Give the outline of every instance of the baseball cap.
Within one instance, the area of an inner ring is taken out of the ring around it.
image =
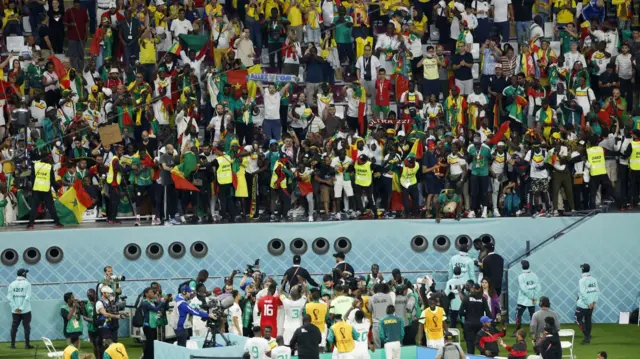
[[[29,270],[22,268],[17,271],[17,276],[25,276],[29,271]]]
[[[587,263],[585,263],[580,266],[580,267],[583,271],[584,272],[589,272],[590,270],[590,265]]]
[[[273,139],[272,138],[269,142],[269,145],[273,144],[277,144],[278,143],[277,140]]]
[[[342,252],[338,252],[334,254],[333,255],[334,258],[338,258],[345,259],[345,254]]]
[[[445,340],[453,340],[454,338],[453,334],[449,332],[446,332],[445,335]]]
[[[192,293],[193,291],[190,286],[185,284],[186,285],[181,286],[180,291],[182,293]]]
[[[491,319],[487,316],[482,316],[480,320],[480,321],[482,324],[491,322],[493,320]]]
[[[213,294],[216,296],[218,296],[222,294],[222,289],[219,287],[215,287],[213,290]]]
[[[101,289],[101,293],[114,293],[113,289],[111,287],[107,286],[103,286]]]

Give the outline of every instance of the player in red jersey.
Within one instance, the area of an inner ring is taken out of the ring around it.
[[[279,297],[275,295],[276,289],[277,287],[275,283],[271,283],[268,288],[268,292],[266,296],[262,297],[258,302],[258,311],[260,315],[260,326],[262,329],[262,333],[264,336],[264,330],[265,326],[271,326],[272,330],[272,337],[277,337],[278,333],[277,327],[278,309],[283,304]]]

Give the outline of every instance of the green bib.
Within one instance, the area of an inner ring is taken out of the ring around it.
[[[69,333],[82,333],[83,331],[83,322],[81,317],[77,310],[74,316],[74,317],[69,320],[68,321],[66,327],[66,332]],[[65,309],[70,312],[70,308],[66,305],[68,304],[63,304],[60,309]]]

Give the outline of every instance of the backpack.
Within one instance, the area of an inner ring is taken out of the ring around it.
[[[134,306],[135,306],[135,312],[131,320],[132,327],[139,328],[143,327],[144,323],[144,313],[141,306],[143,301],[140,297],[139,297]]]
[[[463,354],[458,346],[453,343],[447,343],[443,348],[443,353],[442,357],[444,358],[446,357],[445,355],[449,349],[449,348],[453,347],[457,353],[459,355]]]

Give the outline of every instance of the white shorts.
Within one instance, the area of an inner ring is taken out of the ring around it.
[[[395,341],[393,342],[385,343],[384,345],[385,357],[387,359],[400,359],[401,355],[401,345],[400,341]]]
[[[356,347],[354,351],[354,359],[370,359],[369,350],[367,345],[358,345],[358,343],[356,343]]]
[[[326,325],[325,326],[324,331],[321,332],[321,342],[319,346],[324,348],[325,346],[326,348],[327,337],[327,333],[328,331]]]
[[[339,179],[337,178],[334,184],[334,194],[335,198],[341,198],[342,196],[343,190],[347,197],[352,197],[354,194],[351,181],[346,181],[343,179]]]
[[[337,349],[335,349],[333,354],[332,359],[355,359],[355,350],[354,350],[350,352],[341,353],[337,352]]]
[[[284,327],[284,329],[282,333],[283,339],[285,345],[288,346],[297,327],[292,327],[294,328],[288,327]]]
[[[444,347],[444,338],[438,339],[437,340],[429,339],[427,337],[427,346],[428,348],[437,349]]]

